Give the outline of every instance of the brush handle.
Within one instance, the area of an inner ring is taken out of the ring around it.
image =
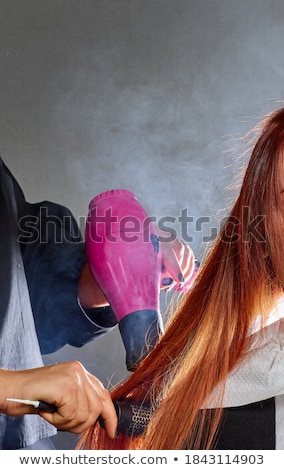
[[[38,402],[38,406],[35,406],[35,408],[39,410],[48,412],[53,413],[57,411],[57,409],[56,405],[47,403],[45,401],[39,400]]]

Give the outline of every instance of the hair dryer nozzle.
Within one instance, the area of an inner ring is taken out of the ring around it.
[[[163,328],[162,320],[160,315],[157,311],[151,310],[141,310],[132,313],[124,317],[119,323],[119,328],[126,353],[126,363],[128,371],[133,371],[142,359],[147,356],[149,352],[153,349]]]

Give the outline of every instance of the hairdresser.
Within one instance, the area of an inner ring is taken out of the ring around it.
[[[113,328],[117,323],[117,319],[90,272],[81,235],[72,215],[66,208],[49,202],[34,204],[27,203],[17,182],[0,158],[0,218],[1,222],[0,241],[1,262],[0,279],[1,290],[0,303],[0,368],[0,449],[48,449],[53,447],[49,438],[56,433],[56,428],[78,433],[90,426],[100,415],[103,419],[109,436],[113,438],[116,428],[116,414],[108,393],[97,379],[85,370],[81,364],[75,361],[43,367],[41,355],[56,351],[65,344],[81,346]],[[177,239],[171,247],[164,243],[163,265],[172,277],[165,283],[174,284],[187,279],[192,270],[192,255]],[[37,410],[30,406],[8,401],[7,398],[41,400],[56,405],[58,412],[52,413]]]

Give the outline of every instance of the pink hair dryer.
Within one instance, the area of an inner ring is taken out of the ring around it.
[[[110,190],[98,195],[90,202],[86,228],[85,240],[87,257],[92,274],[111,306],[117,320],[126,352],[126,363],[128,370],[134,370],[137,365],[149,352],[155,345],[159,334],[163,329],[159,305],[160,295],[161,255],[155,227],[146,212],[132,192],[125,190]]]

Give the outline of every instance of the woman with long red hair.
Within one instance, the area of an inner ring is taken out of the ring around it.
[[[268,341],[268,346],[277,340],[281,321],[281,301],[283,297],[284,268],[284,108],[272,113],[263,120],[245,172],[239,195],[199,271],[193,287],[179,302],[176,310],[166,325],[165,331],[155,348],[139,365],[133,374],[111,391],[111,396],[120,411],[127,403],[141,429],[138,433],[125,431],[118,426],[117,440],[107,438],[102,425],[98,423],[81,437],[78,448],[113,449],[203,449],[218,448],[218,437],[227,430],[224,420],[224,398],[226,394],[226,386],[247,364],[257,362],[257,356],[265,344],[264,337],[271,324],[277,325]],[[260,396],[254,401],[274,399],[267,389],[265,396]],[[252,377],[248,387],[253,392],[255,385]],[[275,394],[284,393],[279,386]],[[259,408],[265,408],[265,400]],[[266,432],[262,427],[258,433]]]

